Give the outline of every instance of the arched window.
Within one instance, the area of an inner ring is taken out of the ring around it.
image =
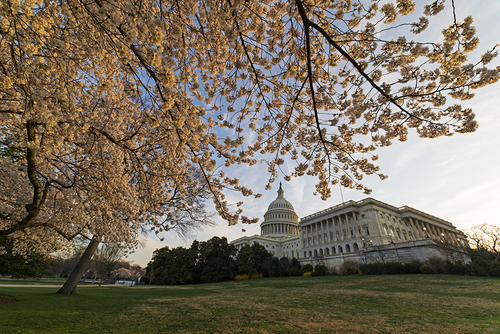
[[[311,257],[312,256],[312,252],[310,250],[309,252],[309,257]]]
[[[325,248],[325,254],[328,255],[329,255],[329,248]]]
[[[343,253],[343,249],[342,246],[338,246],[339,253]]]
[[[318,255],[318,254],[317,250],[314,250],[314,257],[317,257]]]
[[[320,256],[324,255],[323,254],[323,249],[320,249]]]
[[[348,243],[345,247],[346,254],[347,253],[351,251],[350,249],[350,245]]]
[[[336,250],[335,247],[332,247],[332,254],[336,254]]]
[[[354,243],[353,246],[353,251],[357,252],[358,250],[359,252],[359,248],[357,243]]]
[[[304,257],[307,257],[307,253],[308,252],[304,251]]]

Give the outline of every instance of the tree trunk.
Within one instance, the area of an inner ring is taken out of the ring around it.
[[[64,284],[57,292],[57,294],[76,294],[76,290],[78,282],[84,274],[87,268],[94,253],[97,249],[100,242],[100,236],[95,236],[90,242],[80,259]]]

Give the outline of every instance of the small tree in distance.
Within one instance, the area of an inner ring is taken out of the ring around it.
[[[477,225],[466,231],[469,243],[473,248],[478,249],[484,249],[496,253],[500,253],[500,226],[483,223],[484,224]]]
[[[110,277],[111,272],[115,270],[120,262],[124,259],[125,253],[119,244],[109,245],[102,244],[95,253],[93,258],[97,273],[101,280]]]

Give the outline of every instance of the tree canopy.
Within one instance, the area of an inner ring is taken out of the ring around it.
[[[418,9],[414,0],[398,0],[386,3],[379,0],[353,1],[276,0],[254,1],[223,0],[151,1],[106,0],[20,1],[6,0],[0,6],[0,234],[35,243],[46,251],[61,246],[57,243],[81,235],[136,247],[139,227],[146,225],[157,232],[171,229],[204,192],[211,196],[220,215],[230,223],[257,221],[241,215],[240,204],[233,210],[225,198],[226,189],[236,189],[244,196],[259,196],[225,173],[234,164],[256,164],[261,156],[268,162],[270,188],[286,158],[296,163],[293,170],[285,173],[285,179],[306,174],[318,177],[317,192],[327,199],[334,184],[370,192],[361,182],[364,175],[375,173],[384,178],[374,162],[377,158],[373,151],[397,139],[404,142],[410,130],[429,138],[475,131],[474,113],[451,101],[472,99],[474,90],[499,80],[499,68],[487,68],[497,52],[488,49],[477,59],[469,60],[467,55],[479,45],[472,18],[455,11],[455,1],[435,0]],[[446,9],[451,19],[440,40],[419,40],[437,14]],[[415,21],[410,14],[417,10],[422,13]]]
[[[236,272],[236,264],[234,258],[236,254],[236,248],[228,243],[225,237],[220,238],[216,236],[204,242],[194,241],[189,249],[181,247],[170,249],[168,246],[154,251],[152,259],[147,265],[145,277],[149,279],[151,284],[185,284],[217,282],[233,279]]]

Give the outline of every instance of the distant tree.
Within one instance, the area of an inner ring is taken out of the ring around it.
[[[484,249],[496,253],[500,253],[500,226],[483,223],[484,224],[477,225],[466,231],[467,236],[470,244],[472,248],[479,249]]]
[[[253,256],[255,260],[255,263],[257,272],[262,273],[263,271],[263,264],[266,259],[270,259],[272,258],[272,254],[268,251],[266,250],[264,246],[256,242],[252,244],[251,249],[252,247]]]
[[[473,227],[465,232],[468,238],[469,243],[471,247],[469,254],[471,261],[467,266],[471,275],[480,276],[491,276],[500,277],[500,226],[493,225],[484,223]]]
[[[257,271],[255,260],[252,248],[250,245],[246,244],[240,248],[236,257],[237,266],[239,275],[251,275],[256,273]]]
[[[146,276],[154,269],[154,276],[151,282],[152,284],[169,285],[195,283],[195,272],[197,253],[190,249],[179,247],[172,249],[165,247],[154,251],[153,256],[146,268],[147,271]]]
[[[123,262],[124,257],[125,253],[119,244],[101,244],[99,248],[96,251],[93,257],[93,262],[98,276],[102,279],[108,278],[113,270],[124,266],[119,266],[120,262]]]
[[[280,265],[279,260],[277,257],[273,257],[271,261],[271,277],[279,277],[280,275]]]
[[[138,267],[131,267],[127,268],[121,267],[119,268],[114,270],[109,274],[113,277],[118,279],[127,280],[137,280],[143,273],[143,272],[142,268]]]
[[[272,259],[272,254],[266,250],[263,246],[257,243],[253,243],[252,245],[244,244],[240,249],[236,257],[237,264],[238,270],[238,274],[242,275],[244,274],[248,275],[252,275],[256,273],[263,273],[266,269],[266,260]]]
[[[12,238],[0,237],[0,275],[8,275],[15,279],[24,278],[39,278],[52,273],[48,270],[53,263],[51,258],[47,255],[38,253],[35,247],[29,248],[31,247],[25,248],[25,254],[17,253],[13,251],[14,247]]]
[[[228,280],[234,278],[236,271],[236,263],[234,259],[237,252],[237,250],[235,246],[228,243],[227,239],[224,237],[220,238],[216,236],[207,241],[198,243],[198,258],[196,264],[199,274],[196,281],[201,283],[210,282],[218,282]]]
[[[178,284],[197,283],[218,282],[233,279],[236,273],[236,264],[235,257],[237,249],[228,243],[225,237],[220,238],[216,236],[204,242],[194,241],[188,249],[181,247],[173,249],[166,247],[156,250],[146,268],[145,277],[151,284]]]
[[[279,268],[280,276],[290,276],[290,273],[291,263],[288,257],[283,256],[283,257],[279,259]]]
[[[298,259],[294,257],[295,258],[292,258],[290,265],[290,272],[291,276],[300,276],[301,266],[301,265]]]

